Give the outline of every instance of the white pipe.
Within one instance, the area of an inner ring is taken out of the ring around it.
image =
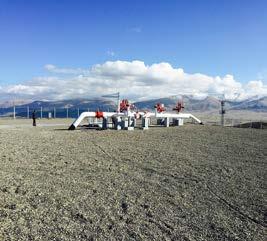
[[[138,112],[142,118],[143,117],[148,118],[156,116],[155,115],[155,113],[151,112]]]
[[[79,117],[75,120],[69,128],[69,130],[73,130],[76,129],[83,120],[83,119],[88,117],[91,118],[93,117],[94,119],[96,116],[96,112],[82,112]],[[116,117],[133,117],[134,115],[134,113],[130,112],[121,113],[113,112],[102,112],[103,116],[103,118]]]
[[[81,123],[84,118],[89,117],[95,117],[95,112],[82,112],[79,116],[72,124],[69,128],[71,130],[77,128],[80,123]]]
[[[153,117],[158,118],[179,118],[183,119],[187,118],[191,118],[193,119],[200,124],[202,123],[201,120],[200,120],[191,114],[186,114],[178,113],[180,114],[172,113],[162,113],[154,112],[156,113],[150,112],[138,112],[142,117],[147,118]],[[73,130],[76,129],[83,120],[84,118],[91,117],[95,118],[96,116],[96,112],[82,112],[79,117],[75,120],[69,128],[69,130]],[[127,111],[123,113],[111,112],[102,112],[103,118],[116,117],[134,117],[136,113],[135,112]]]
[[[189,118],[194,119],[197,123],[201,124],[203,122],[192,114],[176,113],[170,113],[162,112],[160,113],[155,110],[155,112],[139,112],[140,115],[146,118],[154,117],[157,118],[180,118],[184,119]]]
[[[181,113],[177,114],[173,113],[156,113],[155,116],[157,118],[179,118],[183,119],[190,118],[195,120],[196,122],[201,123],[202,123],[201,120],[198,119],[198,118],[191,114],[187,114]]]
[[[202,121],[193,115],[191,114],[189,114],[192,119],[193,119],[200,124],[203,124]]]

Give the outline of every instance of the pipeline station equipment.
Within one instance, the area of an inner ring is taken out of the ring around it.
[[[173,108],[173,112],[167,112],[166,109],[162,103],[157,103],[154,107],[154,112],[144,111],[140,111],[136,110],[135,106],[131,104],[127,99],[120,100],[118,111],[114,112],[104,112],[100,111],[92,112],[85,112],[81,113],[77,119],[73,122],[69,128],[69,130],[74,130],[81,124],[84,119],[88,119],[88,126],[96,126],[102,129],[129,130],[133,130],[138,127],[144,130],[152,126],[152,121],[156,121],[156,126],[163,126],[167,127],[171,126],[182,126],[184,123],[184,119],[192,119],[195,123],[202,124],[201,120],[189,113],[180,113],[184,108],[183,103],[178,101],[176,106]]]

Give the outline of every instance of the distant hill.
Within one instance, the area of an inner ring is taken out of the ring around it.
[[[7,100],[3,101],[0,101],[0,108],[6,108],[13,107],[14,103],[14,101],[13,100],[9,101],[11,100]],[[16,99],[15,103],[17,104],[15,105],[22,105],[27,104],[32,102],[32,100],[20,100]]]
[[[72,99],[72,100],[52,101],[35,101],[31,103],[24,105],[20,105],[20,107],[25,107],[29,106],[31,108],[35,108],[37,109],[41,107],[44,109],[59,108],[63,108],[61,109],[68,108],[72,108],[77,109],[77,108],[89,110],[94,111],[98,109],[98,108],[102,110],[115,109],[116,107],[115,102],[109,100],[103,99]]]
[[[77,117],[78,113],[85,111],[94,111],[98,110],[105,111],[116,111],[116,102],[112,100],[100,98],[94,99],[76,99],[56,101],[34,101],[30,103],[25,102],[21,101],[16,106],[16,114],[22,116],[27,116],[27,109],[29,106],[30,112],[34,109],[36,110],[39,116],[41,107],[42,107],[44,117],[48,115],[48,111],[53,113],[55,107],[56,109],[56,117],[66,117],[67,108],[69,117]],[[178,99],[182,99],[184,103],[185,109],[187,111],[192,111],[207,112],[215,111],[217,112],[220,108],[220,100],[214,97],[209,96],[203,99],[197,99],[190,96],[185,96],[180,97],[174,96],[166,98],[162,98],[149,100],[134,102],[135,106],[140,110],[153,110],[155,103],[163,103],[167,109],[167,110],[171,110],[176,104]],[[267,97],[256,99],[249,99],[242,101],[225,101],[225,110],[248,110],[258,112],[267,112]],[[0,104],[0,116],[8,116],[13,114],[13,102],[8,102]]]
[[[266,112],[267,110],[267,97],[265,97],[258,99],[254,100],[250,100],[250,99],[242,101],[243,102],[238,102],[234,104],[233,105],[231,109],[236,110],[248,110],[257,111]]]
[[[178,100],[182,100],[187,111],[188,110],[206,110],[210,109],[217,108],[220,106],[220,101],[215,98],[211,97],[207,97],[207,98],[201,100],[193,98],[188,96],[184,96],[180,97],[172,96],[173,97],[165,98],[154,99],[150,100],[137,102],[135,104],[136,107],[140,109],[153,109],[153,106],[157,103],[163,103],[167,110],[168,109],[172,109],[176,104]]]
[[[209,96],[203,99],[197,99],[187,96],[183,96],[182,99],[184,103],[185,109],[188,111],[204,111],[202,112],[208,111],[217,110],[216,111],[220,109],[221,104],[220,100],[214,97]],[[267,97],[263,97],[259,99],[249,99],[242,101],[231,101],[225,100],[225,108],[229,110],[249,110],[254,111],[267,112]],[[155,104],[160,102],[164,104],[167,109],[171,109],[175,105],[177,101],[177,97],[171,97],[167,98],[163,98],[137,102],[134,104],[140,109],[152,109]]]
[[[67,116],[76,118],[78,114],[85,111],[94,111],[98,110],[107,111],[115,111],[117,108],[115,102],[105,99],[71,99],[73,100],[51,101],[36,101],[29,103],[20,105],[16,105],[16,115],[18,116],[27,117],[28,113],[28,107],[30,113],[35,109],[37,113],[37,117],[41,117],[41,108],[42,110],[42,117],[48,117],[49,111],[54,116],[54,107],[56,110],[56,117],[65,117]],[[6,107],[0,107],[0,116],[12,116],[14,110],[13,105]]]

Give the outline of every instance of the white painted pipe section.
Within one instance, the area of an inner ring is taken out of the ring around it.
[[[135,112],[115,112],[117,113],[112,113],[112,116],[117,117],[134,117],[135,116]],[[105,112],[108,113],[110,112]],[[103,113],[105,113],[104,111]]]
[[[180,118],[185,119],[189,118],[194,119],[197,123],[201,124],[202,123],[200,119],[191,114],[179,113],[180,114],[174,113],[169,113],[161,112],[163,113],[153,112],[138,112],[142,117],[147,118],[155,117],[156,118]]]
[[[95,117],[96,113],[94,112],[82,112],[79,116],[72,124],[69,128],[71,130],[72,130],[78,127],[78,126],[82,121],[84,118],[91,117]]]
[[[75,120],[69,128],[69,130],[73,130],[76,129],[83,120],[85,118],[95,118],[96,116],[96,112],[82,112],[79,117]],[[103,118],[116,117],[134,117],[134,113],[130,112],[121,113],[115,112],[102,112],[103,114]]]
[[[194,120],[198,123],[201,124],[202,122],[198,118],[191,114],[187,114],[179,113],[180,114],[172,113],[167,113],[161,112],[163,113],[153,112],[137,112],[144,118],[148,118],[152,117],[159,118],[179,118],[183,119],[190,118]],[[69,128],[69,130],[73,130],[76,129],[83,120],[85,118],[95,118],[96,116],[96,112],[84,112],[80,114],[80,115],[72,124]],[[134,117],[136,113],[134,112],[127,111],[123,113],[117,112],[102,112],[103,118],[116,117],[126,117],[126,118],[130,117]]]
[[[185,119],[189,118],[194,119],[197,123],[201,124],[202,123],[201,120],[198,119],[198,118],[191,114],[187,114],[181,113],[177,114],[173,113],[156,113],[155,116],[157,118],[178,118]]]
[[[195,120],[197,123],[202,124],[203,124],[202,121],[193,115],[191,114],[189,114],[191,118]]]
[[[155,113],[153,112],[137,112],[139,113],[141,117],[148,118],[156,116],[155,115]]]

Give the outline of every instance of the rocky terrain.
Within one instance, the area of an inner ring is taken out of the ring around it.
[[[30,127],[30,120],[1,124],[6,126],[0,130],[0,240],[146,240],[158,240],[211,241],[222,240],[263,241],[266,236],[267,217],[266,188],[267,135],[266,130],[227,128],[208,126],[187,125],[177,128],[152,128],[146,131],[136,130],[132,132],[107,130],[101,131],[82,129],[75,131],[67,131],[65,126],[57,125]]]

